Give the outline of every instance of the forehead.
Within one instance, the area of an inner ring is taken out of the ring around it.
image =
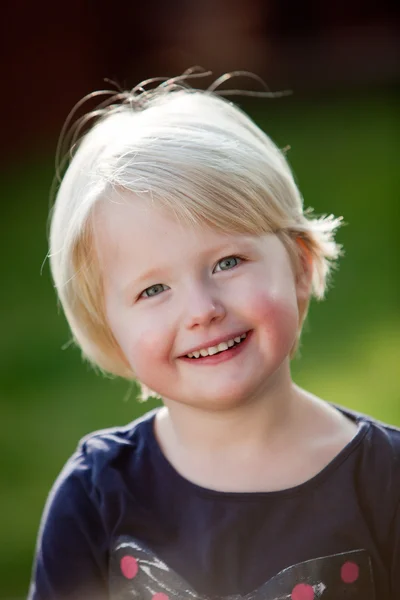
[[[101,261],[116,260],[122,260],[125,255],[134,253],[136,257],[151,256],[157,256],[161,252],[173,253],[174,248],[178,254],[182,251],[182,247],[189,249],[195,247],[204,248],[231,243],[238,239],[250,241],[254,236],[230,232],[224,232],[200,223],[191,223],[173,214],[172,211],[152,202],[150,198],[142,198],[129,193],[109,200],[102,201],[96,208],[93,219],[96,249]]]

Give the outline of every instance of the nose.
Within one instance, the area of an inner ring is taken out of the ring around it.
[[[216,294],[212,294],[211,290],[205,287],[192,285],[190,291],[185,300],[186,305],[184,323],[187,329],[192,329],[198,327],[203,327],[223,319],[226,313],[223,303],[218,299]]]

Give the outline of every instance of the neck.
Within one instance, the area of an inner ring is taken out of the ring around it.
[[[215,456],[222,452],[225,458],[228,452],[232,457],[237,453],[249,455],[259,454],[261,450],[269,447],[280,438],[292,420],[293,412],[296,406],[295,401],[299,394],[291,379],[289,370],[283,374],[279,374],[271,384],[254,398],[249,398],[243,404],[218,411],[206,410],[198,407],[175,402],[171,400],[165,400],[165,406],[159,413],[156,424],[156,430],[160,444],[167,455],[185,451],[187,456],[196,455]]]

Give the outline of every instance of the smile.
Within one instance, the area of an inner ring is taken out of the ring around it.
[[[228,340],[226,342],[222,342],[217,345],[206,348],[201,349],[197,351],[192,352],[186,355],[189,358],[193,359],[197,359],[201,357],[211,356],[226,351],[234,346],[240,345],[247,336],[247,333],[243,333],[242,335]]]

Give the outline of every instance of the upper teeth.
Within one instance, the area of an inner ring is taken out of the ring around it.
[[[214,355],[215,354],[226,350],[231,347],[236,343],[240,343],[244,339],[246,338],[247,334],[245,333],[240,336],[230,339],[215,346],[210,347],[198,350],[187,354],[187,357],[192,358],[196,358]]]

